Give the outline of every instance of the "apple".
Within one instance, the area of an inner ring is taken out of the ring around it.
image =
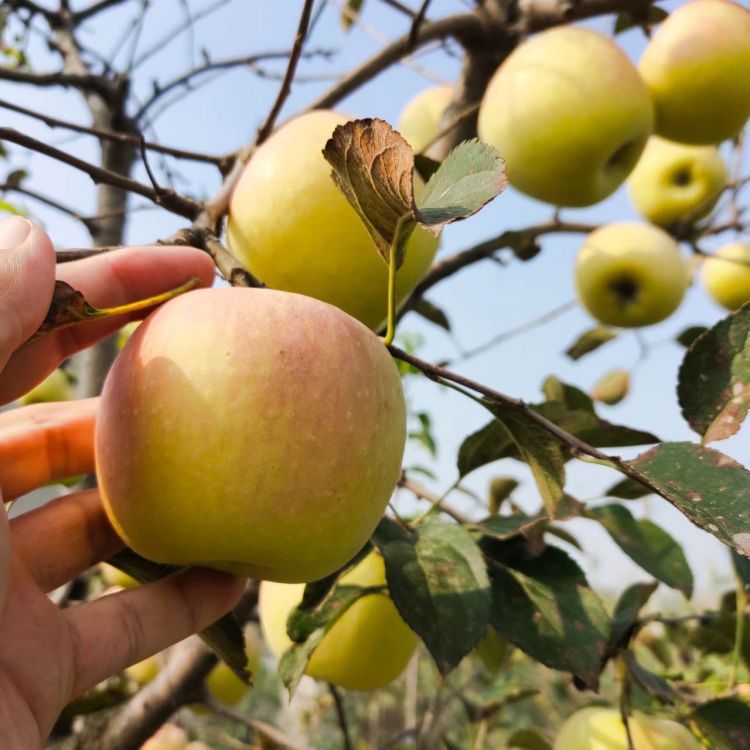
[[[639,65],[640,72],[651,94],[656,112],[655,129],[658,134],[671,140],[694,144],[715,144],[732,137],[742,129],[750,114],[750,11],[738,4],[724,0],[692,0],[673,11],[659,27],[644,52]]]
[[[57,402],[69,400],[73,398],[73,388],[70,380],[65,371],[61,368],[57,368],[51,373],[41,382],[21,397],[18,402],[22,405],[29,405],[37,403]]]
[[[409,143],[415,152],[419,152],[436,138],[440,132],[441,121],[446,109],[451,103],[453,96],[452,86],[434,86],[423,91],[411,100],[404,109],[398,121],[397,129]],[[428,156],[435,156],[434,150],[431,145],[426,152]]]
[[[616,222],[600,228],[589,234],[576,259],[575,280],[579,300],[592,316],[604,324],[623,327],[636,327],[649,325],[662,321],[674,312],[682,301],[688,282],[685,264],[675,241],[665,232],[657,227],[635,222]]]
[[[495,72],[484,94],[478,117],[478,137],[494,146],[505,160],[509,181],[517,189],[539,200],[561,206],[581,207],[597,203],[613,193],[622,183],[635,165],[652,130],[653,110],[646,87],[632,63],[613,41],[599,33],[585,28],[563,26],[543,32],[518,46]]]
[[[595,400],[608,405],[615,405],[619,403],[628,395],[630,388],[630,373],[626,370],[617,368],[610,371],[597,381],[591,392],[591,397]]]
[[[660,226],[667,226],[682,220],[694,221],[703,217],[711,211],[728,181],[728,170],[717,148],[713,146],[696,146],[676,143],[654,136],[649,141],[628,182],[630,196],[638,212],[649,221]]]
[[[387,267],[360,218],[331,179],[331,168],[321,153],[336,126],[351,119],[336,112],[317,110],[297,117],[281,128],[258,149],[246,166],[231,199],[227,236],[229,248],[253,274],[272,288],[304,294],[334,304],[373,329],[381,328],[387,316]],[[408,241],[405,261],[397,275],[397,304],[403,301],[429,268],[439,241],[419,226]]]
[[[750,242],[737,242],[722,247],[711,257],[704,260],[702,279],[704,286],[714,300],[728,310],[733,311],[750,300]]]
[[[112,366],[103,388],[95,435],[98,484],[109,519],[126,544],[148,559],[178,565],[201,565],[252,577],[291,582],[308,582],[328,575],[350,560],[369,538],[385,509],[400,474],[406,431],[405,402],[397,368],[380,339],[359,322],[337,308],[310,297],[266,289],[220,288],[191,291],[162,305],[141,324]]]
[[[148,684],[157,676],[163,666],[164,660],[162,654],[155,654],[125,669],[124,673],[126,677],[141,686]]]
[[[211,696],[218,701],[231,705],[237,705],[248,692],[250,687],[243,681],[223,662],[219,662],[211,671],[206,680],[206,687]],[[245,631],[245,650],[247,658],[247,668],[251,675],[256,674],[259,670],[261,662],[263,644],[254,627],[248,626]]]
[[[173,724],[164,724],[146,743],[142,745],[141,750],[184,750],[188,742],[188,737],[185,731],[179,727]]]
[[[490,625],[485,636],[475,648],[474,652],[481,660],[488,672],[492,674],[497,674],[500,670],[505,660],[508,650],[508,641]]]
[[[559,731],[554,743],[553,750],[628,750],[627,734],[619,711],[602,707],[588,707],[576,712],[565,721]],[[701,750],[702,746],[687,728],[674,721],[650,716],[636,712],[628,720],[635,750]]]
[[[401,674],[416,649],[417,637],[402,620],[390,598],[384,594],[376,593],[367,595],[353,604],[331,628],[314,651],[306,669],[306,675],[349,689],[363,691],[374,690],[385,686]],[[279,657],[291,646],[286,627],[288,615],[301,601],[304,591],[303,585],[286,585],[265,581],[260,585],[259,610],[262,633],[270,649]],[[340,579],[340,583],[363,586],[380,586],[386,584],[384,561],[378,552],[372,552]]]
[[[106,586],[115,586],[126,589],[134,588],[139,585],[138,581],[126,573],[113,566],[102,562],[99,566],[99,573],[102,580]]]

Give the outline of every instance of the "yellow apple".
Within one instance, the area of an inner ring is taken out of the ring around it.
[[[67,401],[73,398],[73,388],[69,378],[65,371],[61,368],[57,368],[40,383],[24,395],[20,397],[19,401],[21,405],[28,405],[39,403]]]
[[[306,670],[307,675],[353,690],[368,691],[383,687],[399,676],[409,661],[417,645],[417,637],[403,621],[389,597],[384,594],[377,593],[367,595],[353,604],[332,627],[314,651]],[[267,644],[277,656],[281,656],[291,644],[286,628],[288,615],[302,600],[304,586],[278,584],[265,581],[260,586],[259,610],[262,632]],[[340,579],[341,583],[366,587],[386,584],[384,561],[378,552],[372,552]]]
[[[188,742],[188,737],[185,731],[176,725],[170,724],[165,724],[148,740],[142,745],[141,750],[184,750]]]
[[[141,323],[141,321],[134,321],[127,324],[121,328],[117,335],[117,349],[121,350],[125,345],[134,332]]]
[[[113,566],[102,562],[99,566],[99,573],[104,584],[108,586],[116,586],[126,589],[133,588],[139,585],[138,581],[126,573]]]
[[[360,218],[331,179],[331,168],[321,153],[336,126],[351,119],[333,111],[315,111],[297,117],[284,126],[261,146],[248,163],[231,198],[227,236],[230,249],[252,273],[272,288],[305,294],[333,304],[357,318],[372,329],[379,329],[387,317],[387,267]],[[429,268],[439,241],[419,226],[408,242],[405,262],[397,274],[397,302],[402,302]]]
[[[303,583],[324,577],[346,563],[368,540],[383,513],[400,474],[406,431],[405,401],[396,366],[379,338],[362,324],[335,307],[309,297],[266,289],[220,288],[189,292],[162,305],[143,322],[115,361],[104,385],[95,434],[98,484],[108,516],[125,543],[145,557],[163,563],[206,566],[254,577]]]
[[[251,688],[237,676],[224,662],[219,662],[211,671],[206,680],[206,687],[211,696],[220,702],[232,705],[238,704]],[[263,644],[254,627],[250,626],[245,631],[245,648],[247,659],[247,668],[252,676],[258,672],[261,661]]]
[[[561,206],[587,206],[603,200],[620,186],[635,165],[652,130],[653,109],[645,86],[632,63],[613,41],[597,32],[579,27],[564,26],[543,32],[520,45],[501,65],[489,83],[481,104],[478,121],[478,137],[494,146],[505,160],[510,184],[536,199]]]
[[[397,129],[409,143],[415,152],[419,152],[434,140],[440,131],[441,120],[446,109],[452,101],[453,91],[452,86],[434,86],[423,91],[411,100],[404,109],[398,122]],[[431,146],[427,151],[427,155],[433,156],[433,150]]]
[[[605,324],[623,327],[636,327],[654,324],[665,319],[674,312],[682,301],[687,285],[685,265],[676,242],[664,231],[656,227],[635,222],[616,222],[600,228],[589,234],[577,257],[575,268],[575,280],[579,300],[593,317]]]
[[[630,389],[630,373],[626,370],[617,368],[608,372],[596,383],[591,392],[591,397],[595,400],[610,405],[615,405],[621,402],[627,395]]]
[[[746,302],[750,301],[750,242],[740,242],[723,246],[713,256],[704,261],[702,278],[704,286],[714,300],[719,304],[731,311],[735,310]]]
[[[553,750],[628,750],[627,734],[619,711],[601,707],[590,707],[577,711],[564,722],[554,742]],[[640,713],[634,713],[628,720],[635,750],[701,750],[702,746],[687,728],[674,721],[645,715]]]
[[[155,678],[163,666],[164,660],[162,654],[155,654],[125,669],[124,672],[125,676],[137,684],[141,686],[148,684]]]
[[[673,11],[659,27],[640,60],[639,70],[651,93],[656,113],[655,129],[658,134],[675,141],[696,144],[715,144],[733,136],[742,128],[750,115],[750,11],[738,4],[724,0],[692,0]]]
[[[710,212],[728,181],[728,170],[717,148],[713,146],[695,146],[675,143],[653,135],[627,183],[630,196],[638,212],[649,221],[660,226],[667,226],[681,220],[693,221],[703,217]]]

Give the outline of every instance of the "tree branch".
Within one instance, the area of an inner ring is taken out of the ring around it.
[[[89,6],[73,14],[73,23],[77,26],[102,12],[128,1],[129,0],[99,0],[98,2],[94,2]]]

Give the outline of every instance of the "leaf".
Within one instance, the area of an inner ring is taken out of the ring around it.
[[[314,632],[302,644],[294,644],[283,653],[278,663],[278,674],[289,694],[291,700],[303,675],[314,650],[319,645],[326,633],[326,628],[320,628]]]
[[[620,499],[631,500],[638,499],[654,493],[651,489],[628,477],[611,486],[604,494],[607,496],[615,497]]]
[[[406,242],[416,225],[413,186],[414,155],[411,148],[404,138],[385,121],[375,118],[353,120],[337,127],[323,149],[323,155],[332,167],[332,179],[358,214],[372,238],[380,255],[387,264],[390,260],[391,247],[396,246],[396,269],[403,264]]]
[[[735,434],[747,414],[750,398],[750,306],[746,306],[728,316],[695,340],[686,353],[679,371],[678,380],[678,397],[684,418],[706,443],[727,438]]]
[[[490,482],[488,506],[490,513],[497,514],[505,500],[507,500],[519,485],[519,483],[514,477],[496,476]]]
[[[545,738],[535,729],[528,728],[524,728],[515,731],[508,739],[506,743],[508,748],[519,748],[522,750],[552,750],[552,746],[549,741]]]
[[[577,360],[617,337],[617,334],[610,328],[603,326],[597,326],[580,335],[572,345],[565,352],[568,357],[574,360]]]
[[[364,4],[364,0],[346,0],[341,11],[340,20],[342,28],[345,32],[348,32],[360,16]]]
[[[554,401],[563,403],[565,406],[573,410],[580,409],[594,413],[594,405],[591,397],[582,390],[576,387],[566,383],[554,376],[548,376],[541,387],[547,401]]]
[[[680,697],[667,680],[642,666],[636,659],[632,653],[627,653],[625,657],[629,670],[630,674],[644,691],[660,700],[661,702],[670,704],[679,702]]]
[[[547,516],[531,516],[521,513],[516,513],[506,516],[492,515],[477,523],[474,527],[483,534],[499,540],[504,541],[529,531],[548,520]]]
[[[21,169],[17,169],[10,172],[6,177],[4,182],[7,189],[15,189],[20,187],[22,183],[28,176],[27,170]]]
[[[648,519],[635,519],[631,513],[625,506],[618,504],[610,504],[587,510],[586,515],[601,524],[620,548],[641,567],[656,578],[671,587],[678,589],[688,598],[692,595],[693,577],[682,548],[668,533]]]
[[[437,170],[440,166],[441,162],[423,154],[417,153],[414,158],[415,160],[415,169],[420,178],[425,182],[427,182]]]
[[[450,322],[444,311],[426,299],[422,297],[414,304],[412,310],[428,321],[450,332],[451,328]]]
[[[675,341],[685,348],[689,348],[696,339],[708,330],[708,328],[704,326],[692,326],[685,329],[675,337]]]
[[[333,590],[339,578],[346,572],[354,567],[366,557],[372,551],[372,547],[368,541],[355,556],[344,565],[337,570],[322,579],[306,584],[301,603],[297,606],[301,609],[308,610],[318,607]]]
[[[180,286],[167,292],[120,306],[100,309],[95,308],[88,303],[82,293],[63,281],[56,281],[52,300],[46,317],[29,341],[33,341],[53,331],[93,320],[115,317],[151,307],[168,300],[192,289],[197,285],[198,279],[193,277]]]
[[[654,581],[649,583],[639,583],[633,584],[626,589],[618,600],[614,611],[608,650],[608,656],[612,656],[622,650],[626,649],[638,621],[640,612],[658,586],[658,582]]]
[[[372,538],[384,557],[390,595],[402,618],[422,639],[443,675],[453,669],[484,637],[488,623],[491,600],[489,579],[480,550],[467,530],[460,526],[433,520],[428,521],[410,533],[391,520],[382,519]]]
[[[592,689],[596,688],[608,641],[610,624],[605,610],[599,598],[589,586],[583,573],[574,561],[558,548],[547,546],[539,556],[530,557],[524,544],[494,543],[488,549],[493,599],[491,621],[496,630],[534,659],[554,669],[570,672]]]
[[[417,205],[415,218],[426,228],[437,235],[444,225],[471,216],[502,192],[507,184],[504,162],[493,146],[473,139],[461,143],[453,149],[429,180]]]
[[[666,442],[656,447],[629,462],[629,466],[643,476],[656,490],[694,523],[743,555],[750,558],[750,472],[728,456],[710,448],[687,442]]]
[[[689,716],[689,722],[693,731],[707,739],[712,750],[750,750],[750,707],[738,699],[720,699],[703,704]]]
[[[668,12],[656,6],[649,6],[646,12],[640,11],[623,11],[617,15],[614,28],[614,34],[618,34],[636,27],[654,25],[664,20],[668,16]]]
[[[621,402],[628,394],[630,387],[630,374],[626,370],[618,369],[614,369],[603,376],[595,385],[591,394],[593,399],[609,405],[615,405]]]

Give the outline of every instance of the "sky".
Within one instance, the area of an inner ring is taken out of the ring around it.
[[[686,326],[716,323],[725,313],[694,283],[679,310],[664,323],[644,329],[639,337],[629,332],[576,363],[563,354],[568,345],[595,322],[578,306],[525,334],[455,366],[457,371],[505,393],[531,401],[540,400],[542,381],[551,374],[587,390],[609,369],[635,367],[630,395],[617,407],[600,406],[600,414],[611,421],[649,430],[667,440],[698,440],[681,417],[675,393],[676,372],[685,350],[671,342]],[[112,52],[129,29],[140,4],[134,1],[103,15],[86,29],[82,41],[119,66],[144,57],[137,69],[133,96],[142,102],[149,97],[155,79],[164,83],[201,62],[205,50],[213,60],[289,48],[297,26],[300,3],[236,0],[162,0],[152,4],[133,54],[132,33],[116,55]],[[424,342],[419,355],[433,362],[458,356],[455,339],[467,350],[574,299],[573,265],[582,235],[554,235],[543,238],[541,254],[525,264],[505,254],[506,265],[486,261],[469,268],[431,290],[428,298],[449,314],[452,336],[411,314],[404,319],[399,330],[422,335]],[[173,146],[221,155],[250,141],[275,99],[284,62],[264,62],[265,78],[244,69],[205,79],[208,84],[180,98],[157,116],[148,138]],[[409,20],[380,0],[367,0],[360,22],[345,34],[334,1],[322,13],[305,48],[336,53],[304,60],[281,120],[304,108],[339,77],[375,53],[387,41],[408,31]],[[452,43],[447,50],[433,46],[387,71],[342,102],[337,109],[355,117],[379,116],[395,124],[408,100],[428,86],[457,80],[461,62],[458,48]],[[426,381],[410,380],[407,387],[412,408],[431,412],[439,451],[436,463],[413,445],[405,462],[432,465],[437,480],[423,480],[439,494],[456,479],[455,456],[463,439],[490,420],[488,412],[466,399]],[[726,549],[657,497],[627,505],[637,515],[647,515],[682,542],[697,581],[696,603],[713,599],[717,580],[730,586]],[[553,210],[510,189],[477,215],[444,231],[438,258],[445,257],[485,239],[550,218]],[[633,580],[648,580],[648,575],[628,560],[595,523],[581,520],[565,524],[582,542],[586,553],[573,552],[597,587],[616,593]],[[88,177],[39,155],[24,155],[14,147],[12,165],[30,170],[29,186],[94,214],[94,189]],[[40,90],[0,82],[0,98],[79,123],[89,123],[88,111],[75,93],[52,89]],[[183,221],[135,199],[127,233],[128,243],[143,243],[167,236],[183,225]],[[97,159],[94,141],[2,111],[0,121],[88,159]],[[523,481],[515,499],[529,511],[539,505],[534,483],[522,465],[509,461],[485,467],[466,478],[464,486],[484,498],[491,477],[505,473]],[[90,242],[79,223],[28,200],[19,202],[46,226],[59,247],[86,247]],[[568,490],[581,500],[595,499],[620,477],[609,469],[573,462],[568,467]],[[219,173],[211,167],[170,160],[176,187],[198,198],[209,197],[219,186]],[[563,210],[563,219],[599,224],[637,218],[623,187],[609,199],[587,210]],[[747,429],[716,447],[745,464],[750,445]],[[55,63],[38,35],[34,35],[29,56],[36,70],[53,70]],[[635,29],[618,36],[617,41],[635,62],[648,40]],[[431,19],[466,10],[469,1],[433,0],[428,14]],[[477,518],[483,514],[476,502],[456,493],[451,501]],[[662,587],[660,607],[682,607],[680,597]],[[192,33],[180,33],[186,5],[197,19]],[[610,17],[586,24],[610,34],[613,23]],[[726,234],[708,250],[733,238]],[[135,176],[148,180],[141,165]],[[645,341],[648,356],[639,361]]]

